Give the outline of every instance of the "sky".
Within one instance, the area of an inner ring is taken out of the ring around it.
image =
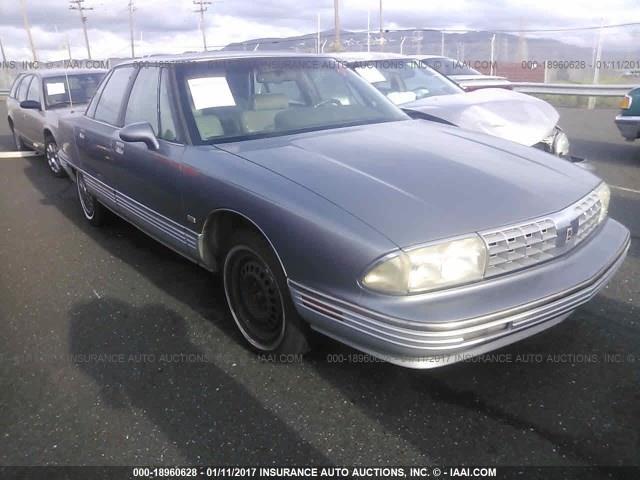
[[[566,28],[633,22],[640,22],[640,0],[471,0],[384,0],[384,29],[427,28],[443,28],[492,30]],[[209,48],[259,37],[282,37],[314,32],[319,13],[322,30],[333,29],[333,0],[214,0],[204,17]],[[134,0],[135,7],[134,20],[136,55],[202,50],[199,19],[192,0]],[[68,0],[24,0],[39,60],[67,59],[66,44],[68,38],[74,58],[87,58],[79,13],[68,8]],[[85,5],[94,9],[87,12],[89,36],[93,58],[125,57],[130,55],[128,0],[86,0]],[[0,0],[0,39],[3,43],[7,60],[31,60],[31,54],[24,26],[20,0]],[[373,30],[379,26],[378,0],[341,0],[342,29],[366,30],[369,10]],[[605,33],[604,46],[637,45],[640,28],[615,29]],[[597,32],[590,32],[538,34],[584,46],[591,46]]]

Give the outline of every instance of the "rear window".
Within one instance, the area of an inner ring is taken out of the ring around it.
[[[78,74],[47,78],[44,81],[44,96],[46,105],[49,109],[68,106],[68,105],[85,104],[91,99],[104,75],[103,73],[92,73],[90,74]]]

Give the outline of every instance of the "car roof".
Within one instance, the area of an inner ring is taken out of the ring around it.
[[[63,76],[70,76],[88,74],[103,74],[108,71],[104,69],[75,69],[77,68],[69,69],[58,68],[56,69],[48,69],[28,71],[21,72],[20,75],[27,75],[31,74],[36,75],[43,79],[47,78]]]
[[[379,52],[343,52],[339,53],[329,54],[334,58],[347,62],[377,61],[404,59],[412,59],[412,57],[395,53]]]
[[[197,52],[178,54],[156,55],[127,60],[118,64],[117,67],[125,65],[151,63],[155,62],[162,63],[177,63],[200,62],[216,60],[225,60],[232,59],[253,58],[257,59],[264,58],[334,58],[329,54],[319,55],[312,53],[304,53],[273,51],[253,52],[255,51],[219,51]]]

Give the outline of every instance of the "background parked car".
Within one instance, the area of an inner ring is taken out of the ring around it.
[[[92,68],[91,70],[47,70],[25,73],[18,76],[12,85],[7,102],[8,123],[13,136],[16,149],[31,148],[41,153],[45,153],[48,165],[52,173],[57,176],[63,176],[65,173],[58,160],[58,125],[60,117],[82,113],[96,90],[106,71]]]
[[[532,146],[571,160],[583,160],[571,157],[569,139],[557,124],[559,115],[555,108],[545,101],[522,93],[501,89],[484,89],[467,93],[453,82],[430,67],[412,58],[390,53],[341,53],[338,57],[414,118],[433,120],[500,137],[527,146]]]
[[[638,138],[640,138],[640,87],[637,87],[629,92],[620,103],[621,111],[615,118],[615,122],[622,136],[628,141],[633,141]]]
[[[486,88],[502,88],[511,90],[513,88],[511,82],[504,77],[491,75],[486,75],[470,67],[463,62],[451,58],[440,56],[430,56],[423,55],[413,57],[458,83],[461,87],[467,91],[471,91]]]

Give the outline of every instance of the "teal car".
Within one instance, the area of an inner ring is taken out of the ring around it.
[[[623,99],[620,103],[621,110],[619,115],[616,115],[615,122],[622,136],[628,141],[633,141],[640,137],[640,86],[631,90]]]

